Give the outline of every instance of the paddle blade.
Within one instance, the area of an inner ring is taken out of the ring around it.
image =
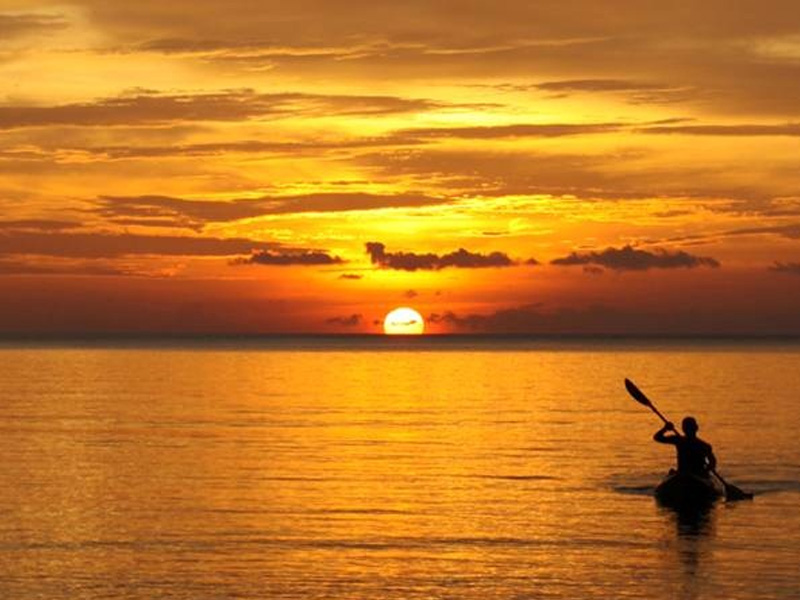
[[[638,402],[643,405],[648,407],[652,407],[652,403],[642,391],[630,380],[626,378],[625,381],[625,386],[629,394]]]
[[[732,484],[726,482],[724,483],[726,501],[731,501],[748,500],[753,498],[753,494],[745,491]]]
[[[746,492],[725,480],[715,469],[711,469],[711,471],[723,485],[726,501],[750,500],[755,496],[752,493]]]

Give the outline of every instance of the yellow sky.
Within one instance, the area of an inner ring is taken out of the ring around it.
[[[230,1],[4,0],[0,13],[0,331],[89,331],[374,332],[392,307],[409,304],[426,316],[430,332],[800,333],[800,42],[800,11],[789,1],[643,3],[631,1],[492,2]]]

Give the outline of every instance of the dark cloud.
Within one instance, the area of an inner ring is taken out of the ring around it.
[[[41,264],[33,262],[8,259],[0,257],[0,275],[57,275],[100,276],[126,276],[134,274],[132,271],[108,265],[84,263],[78,264]]]
[[[338,279],[347,280],[361,280],[363,277],[363,275],[351,273],[344,273],[340,275],[339,275]]]
[[[125,227],[130,226],[157,228],[180,228],[190,229],[200,233],[203,227],[203,223],[180,218],[159,217],[145,218],[123,217],[115,217],[108,220],[116,225],[120,225]]]
[[[750,311],[728,310],[715,302],[708,306],[698,306],[690,303],[685,306],[638,308],[597,305],[582,307],[551,308],[540,304],[531,304],[500,309],[492,312],[459,314],[452,311],[432,314],[427,317],[427,323],[457,332],[478,333],[566,335],[647,335],[762,334],[766,333],[781,334],[800,332],[800,319],[796,311],[778,307],[772,311]]]
[[[141,225],[152,223],[155,226],[163,226],[166,220],[177,227],[199,228],[206,222],[235,220],[252,217],[264,214],[267,206],[262,202],[250,200],[211,201],[193,200],[153,195],[129,197],[104,196],[97,199],[95,212],[105,218],[117,222],[134,219]]]
[[[776,261],[773,265],[769,267],[769,270],[780,273],[795,275],[800,275],[800,262],[784,262]]]
[[[60,15],[34,14],[0,14],[0,43],[4,39],[6,39],[31,33],[44,32],[62,29],[69,25]]]
[[[249,258],[235,259],[232,263],[238,265],[247,264],[251,264],[273,266],[292,266],[296,265],[311,266],[320,266],[341,264],[345,261],[339,257],[331,255],[325,252],[313,250],[293,251],[274,251],[266,250],[264,251],[254,252]]]
[[[610,247],[600,252],[593,251],[584,253],[573,252],[569,256],[552,260],[551,264],[562,266],[585,265],[595,265],[618,271],[640,271],[653,269],[694,268],[703,266],[715,268],[721,266],[718,261],[709,257],[700,257],[681,251],[670,251],[662,249],[658,249],[654,252],[633,248],[630,244],[618,249]]]
[[[422,270],[438,270],[449,267],[468,268],[507,267],[512,266],[516,263],[504,253],[498,252],[493,252],[489,254],[472,253],[462,248],[454,252],[441,255],[431,253],[419,254],[411,252],[386,252],[384,244],[379,242],[367,242],[366,247],[372,263],[382,268],[411,271]]]
[[[360,325],[363,321],[363,315],[356,313],[346,316],[341,316],[329,318],[326,321],[326,323],[334,325],[338,325],[346,327],[354,327]]]
[[[135,219],[142,225],[167,226],[170,219],[173,226],[197,229],[207,222],[223,222],[268,215],[316,212],[332,212],[397,207],[411,207],[441,204],[448,199],[412,193],[382,195],[358,192],[348,193],[323,193],[288,196],[266,196],[254,199],[196,200],[154,195],[128,197],[104,196],[97,199],[95,212],[107,219],[124,224],[124,220]]]
[[[459,314],[449,311],[429,315],[427,321],[432,324],[439,324],[457,331],[514,334],[543,334],[631,332],[642,326],[641,318],[606,306],[594,306],[580,309],[564,308],[557,310],[547,310],[542,304],[529,304],[499,310],[483,314]]]
[[[645,133],[691,135],[698,136],[731,136],[754,137],[767,136],[790,136],[795,137],[800,136],[800,123],[787,123],[785,124],[748,124],[726,125],[698,125],[660,126],[645,127],[639,130]]]
[[[280,156],[296,156],[300,154],[314,154],[325,151],[347,150],[352,149],[414,145],[422,144],[421,140],[403,137],[399,133],[388,137],[357,138],[335,141],[327,141],[319,140],[303,142],[298,141],[286,142],[277,141],[271,142],[256,140],[245,140],[226,142],[183,144],[169,144],[158,146],[94,146],[74,148],[74,150],[86,152],[99,157],[103,157],[113,160],[170,157],[193,157],[238,154],[268,154]],[[31,158],[42,159],[42,154],[34,154]]]
[[[405,291],[403,295],[406,298],[411,299],[416,298],[419,294],[416,290],[410,289],[406,291]]]
[[[762,235],[769,236],[778,236],[793,240],[800,240],[800,224],[789,223],[784,225],[770,225],[764,226],[743,228],[732,230],[726,230],[705,234],[690,234],[673,237],[662,240],[664,243],[685,245],[702,245],[721,240],[728,237],[745,236],[758,236]],[[764,210],[764,214],[769,215],[771,214],[769,207]],[[789,214],[794,215],[794,211],[787,211]]]
[[[684,101],[696,98],[699,94],[697,90],[670,86],[662,84],[618,79],[579,79],[577,80],[568,80],[550,81],[530,86],[541,91],[549,92],[557,96],[565,96],[577,93],[614,93],[626,95],[630,102],[638,104],[665,104]]]
[[[329,58],[340,60],[353,57],[369,50],[369,46],[348,46],[333,47],[317,44],[276,45],[269,41],[228,41],[208,39],[162,38],[148,41],[129,48],[120,49],[121,52],[135,52],[140,51],[167,54],[197,54],[214,57],[223,60],[265,60],[296,57]]]
[[[48,231],[59,231],[78,228],[82,225],[77,222],[73,221],[53,219],[15,219],[11,220],[0,220],[0,230],[7,229],[37,230]]]
[[[115,257],[129,255],[212,256],[231,256],[249,254],[254,251],[276,249],[278,244],[239,238],[218,238],[191,236],[169,236],[141,235],[126,233],[115,234],[107,233],[77,233],[52,231],[46,232],[18,231],[6,232],[0,231],[0,254],[13,255],[25,254],[85,258]]]
[[[389,96],[351,95],[331,95],[296,93],[265,94],[245,89],[210,93],[178,94],[161,94],[148,91],[138,91],[131,94],[89,102],[51,106],[0,105],[0,130],[28,127],[71,126],[103,126],[148,125],[200,121],[235,121],[292,116],[371,115],[394,114],[427,110],[440,107],[438,103],[422,99],[412,99]]]
[[[663,85],[656,84],[614,79],[583,79],[579,80],[569,80],[549,81],[533,85],[537,89],[545,91],[573,93],[571,92],[607,92],[653,90],[665,89]]]
[[[608,133],[618,131],[627,126],[622,123],[598,123],[576,124],[562,123],[560,124],[521,124],[498,126],[453,127],[404,129],[399,131],[398,135],[421,139],[436,138],[491,139],[526,137],[542,137],[546,138]]]
[[[758,235],[763,234],[772,235],[776,235],[790,239],[800,239],[800,224],[790,223],[792,224],[757,227],[744,228],[729,231],[722,234],[726,236],[745,235]]]

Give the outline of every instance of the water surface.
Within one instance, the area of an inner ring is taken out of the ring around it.
[[[0,346],[0,597],[20,599],[191,598],[770,598],[789,597],[800,589],[797,560],[800,555],[800,450],[798,446],[800,345],[790,341],[684,340],[461,340],[456,343],[301,338],[270,340],[147,340],[29,343],[11,341]],[[671,449],[649,441],[660,421],[626,395],[621,383],[625,376],[633,378],[673,420],[695,414],[730,480],[758,494],[754,502],[720,505],[703,517],[686,520],[656,505],[649,492],[672,462]]]

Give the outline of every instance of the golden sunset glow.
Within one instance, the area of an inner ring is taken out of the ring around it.
[[[460,8],[429,2],[353,2],[346,11],[331,2],[228,1],[216,1],[9,0],[0,11],[0,331],[381,332],[382,316],[376,307],[413,302],[433,332],[800,333],[800,228],[798,37],[792,27],[798,12],[790,3],[766,10],[713,2],[676,7],[630,2],[526,2],[472,3]]]
[[[425,326],[423,317],[418,312],[411,308],[405,307],[400,307],[387,314],[383,322],[384,332],[389,335],[419,335],[424,333]]]

